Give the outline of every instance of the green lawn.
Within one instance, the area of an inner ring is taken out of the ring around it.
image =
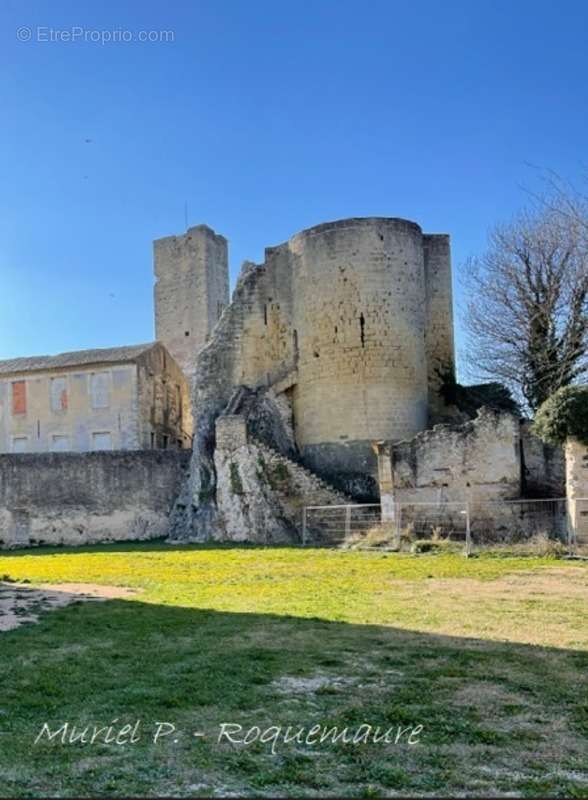
[[[293,549],[174,547],[152,543],[77,549],[22,551],[0,555],[0,576],[33,584],[78,582],[131,587],[140,591],[130,599],[79,603],[42,615],[39,622],[0,634],[0,796],[157,795],[355,796],[489,794],[588,796],[588,586],[588,564],[563,560],[484,556],[469,560],[460,555],[423,556]],[[375,742],[310,744],[278,741],[245,745],[217,740],[222,722],[250,728],[333,726],[355,732],[361,724],[407,730],[423,725],[416,744]],[[128,744],[33,742],[44,723],[106,726],[116,718],[116,729],[140,720],[138,742]],[[171,722],[177,729],[154,744],[151,737],[157,722]]]

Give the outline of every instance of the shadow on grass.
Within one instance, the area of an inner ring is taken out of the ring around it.
[[[244,542],[217,542],[172,544],[163,538],[140,541],[131,541],[100,543],[92,545],[73,546],[69,544],[59,545],[42,545],[33,547],[9,549],[0,549],[0,557],[5,558],[26,556],[60,554],[68,553],[72,555],[92,553],[125,552],[150,552],[157,551],[170,552],[218,550],[275,550],[277,545],[267,545]],[[301,549],[300,544],[281,544],[278,548]]]
[[[523,794],[568,794],[583,784],[568,776],[579,773],[586,755],[581,736],[587,732],[580,695],[588,666],[588,657],[581,652],[411,632],[388,627],[263,614],[232,613],[116,600],[98,603],[78,603],[44,615],[40,622],[0,635],[0,771],[2,796],[47,795],[184,795],[262,791],[283,796],[305,793],[336,796],[395,791],[454,794],[476,787],[482,793],[517,791]],[[250,727],[289,726],[424,726],[419,745],[280,745],[276,754],[259,741],[247,747],[217,741],[222,722]],[[56,741],[32,745],[43,723],[104,726],[116,719],[116,727],[140,720],[143,737],[137,744],[66,744]],[[156,745],[150,739],[157,721],[175,725],[175,733]],[[206,734],[195,740],[194,731]]]

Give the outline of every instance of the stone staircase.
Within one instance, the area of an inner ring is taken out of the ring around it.
[[[257,450],[263,463],[261,467],[271,486],[273,495],[290,527],[299,542],[303,542],[303,526],[307,543],[322,546],[339,546],[344,538],[341,534],[339,522],[345,519],[346,509],[342,506],[356,506],[355,501],[301,464],[285,456],[255,437],[250,436],[249,441]],[[333,512],[307,513],[306,518],[306,526],[303,525],[303,513],[305,508],[311,506],[337,507]],[[334,518],[337,530],[332,530],[331,523]],[[357,509],[361,517],[361,506]],[[325,513],[327,516],[326,525],[324,517]]]
[[[294,456],[286,455],[266,440],[261,438],[253,432],[248,420],[250,410],[255,407],[256,397],[244,387],[237,387],[220,418],[236,420],[241,419],[241,433],[237,434],[238,438],[247,443],[257,451],[257,472],[259,479],[269,486],[273,497],[287,526],[297,538],[302,539],[303,513],[305,507],[314,506],[355,506],[354,519],[362,518],[362,509],[351,496],[340,490],[305,466]],[[307,521],[313,518],[305,530],[311,542],[326,545],[335,545],[340,543],[341,539],[340,535],[334,536],[330,530],[319,523],[321,512],[316,515],[307,515]],[[338,519],[339,514],[343,520],[346,514],[345,508],[341,508],[333,514]],[[234,446],[235,440],[234,431],[230,438]],[[331,512],[326,512],[327,518],[333,518]],[[219,442],[219,433],[217,427],[217,445]]]
[[[295,483],[305,488],[305,505],[346,505],[356,503],[351,497],[340,491],[299,462],[289,458],[259,439],[250,435],[249,440],[263,455],[267,466],[272,469],[277,477],[276,482],[280,480],[280,474],[285,475],[285,470]]]

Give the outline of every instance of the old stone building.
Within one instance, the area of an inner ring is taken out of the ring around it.
[[[443,381],[454,374],[453,320],[449,236],[424,234],[418,224],[397,218],[355,218],[320,225],[301,232],[277,247],[266,248],[264,264],[245,263],[232,299],[197,357],[194,383],[195,443],[190,482],[178,504],[173,533],[181,536],[223,535],[223,514],[218,511],[223,489],[218,483],[215,462],[215,427],[220,416],[243,416],[252,432],[264,417],[265,444],[291,459],[292,467],[308,468],[347,496],[377,498],[377,464],[371,443],[375,440],[408,438],[452,414],[440,391]],[[158,285],[177,271],[175,255],[166,260],[156,242],[156,266]],[[166,304],[182,305],[184,281],[167,281]],[[205,273],[220,271],[219,280],[206,278],[213,285],[222,284],[224,262],[210,248]],[[193,270],[204,268],[193,259]]]
[[[160,343],[150,343],[141,345],[64,353],[59,355],[22,358],[0,361],[0,453],[155,449],[160,448],[191,448],[192,420],[187,382],[175,361]]]

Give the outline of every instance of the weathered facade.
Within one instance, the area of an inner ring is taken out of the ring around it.
[[[15,359],[0,362],[0,453],[152,449],[157,448],[191,448],[192,421],[188,386],[182,372],[164,347],[156,342],[143,345],[66,353],[58,355]]]
[[[435,504],[459,502],[481,503],[532,496],[551,497],[563,497],[565,492],[565,470],[563,450],[543,443],[528,430],[528,425],[512,414],[482,408],[476,419],[460,424],[441,424],[419,434],[410,440],[374,443],[374,448],[378,455],[380,491],[383,505],[427,503]]]

